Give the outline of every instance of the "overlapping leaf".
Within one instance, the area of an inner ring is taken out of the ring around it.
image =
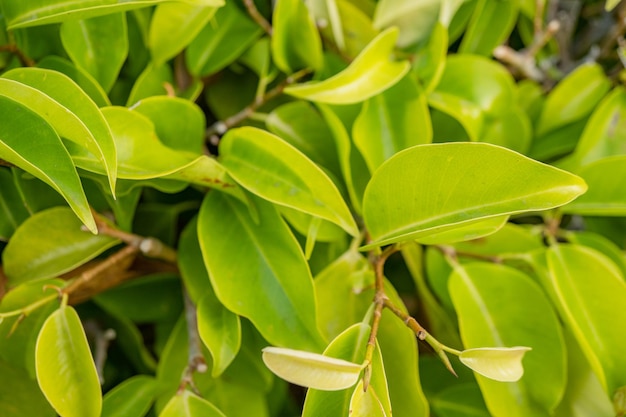
[[[159,415],[159,417],[226,417],[221,411],[208,401],[194,394],[187,390],[174,396]]]
[[[517,153],[497,146],[483,143],[448,143],[444,144],[419,145],[401,152],[384,163],[373,176],[365,193],[363,208],[365,221],[374,242],[370,246],[423,238],[472,223],[483,227],[485,219],[516,213],[553,208],[569,202],[586,190],[585,182],[575,175],[532,160]]]
[[[111,417],[124,415],[142,417],[147,413],[157,393],[157,386],[155,378],[143,375],[137,375],[126,380],[108,392],[103,398],[102,417]]]

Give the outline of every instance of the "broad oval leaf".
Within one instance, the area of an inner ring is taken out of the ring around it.
[[[280,0],[275,4],[272,21],[273,31],[271,39],[271,45],[272,55],[277,67],[282,71],[289,74],[301,69],[308,68],[315,70],[319,69],[323,63],[322,44],[318,30],[312,17],[303,1],[299,0]]]
[[[375,391],[374,387],[370,386],[365,392],[362,379],[361,379],[354,390],[350,401],[349,414],[350,417],[387,417],[384,408]]]
[[[82,19],[144,7],[169,1],[170,0],[56,0],[31,0],[27,2],[15,1],[2,2],[7,25],[10,29],[61,22],[70,19]],[[221,6],[225,0],[180,0],[186,3],[208,6]]]
[[[194,394],[187,390],[186,390],[181,393],[174,396],[167,404],[163,410],[159,415],[159,417],[226,417],[221,411],[208,401]]]
[[[460,360],[481,375],[477,375],[477,380],[489,409],[495,415],[507,415],[513,417],[530,415],[545,416],[555,409],[562,397],[566,383],[565,345],[560,324],[551,304],[541,288],[527,275],[510,267],[482,262],[458,266],[450,277],[448,284],[453,303],[459,318],[459,325],[462,339],[468,350],[461,353]],[[486,349],[478,347],[485,346],[503,347],[528,345],[533,349],[525,356],[522,370],[521,359],[528,348]],[[534,307],[531,311],[519,302],[520,298]],[[509,385],[496,381],[517,381]],[[514,401],[517,405],[513,411],[510,404]]]
[[[62,119],[53,123],[49,122],[57,131],[60,136],[70,140],[94,154],[99,163],[103,166],[109,180],[111,190],[113,195],[117,176],[117,150],[109,126],[97,106],[85,92],[71,79],[58,71],[36,68],[20,68],[8,72],[2,75],[3,78],[8,78],[37,89],[65,108],[67,113]],[[84,127],[80,129],[75,120],[77,117]],[[59,110],[48,117],[54,117]],[[88,133],[83,133],[84,129],[88,129]],[[42,110],[53,104],[48,104]]]
[[[203,258],[218,299],[230,310],[251,320],[268,342],[278,346],[288,346],[304,350],[319,351],[322,343],[316,324],[313,285],[311,275],[299,245],[276,210],[271,204],[250,195],[251,202],[256,208],[259,219],[254,220],[245,205],[229,196],[218,192],[210,192],[204,199],[198,219],[198,232]]]
[[[36,347],[36,366],[37,380],[42,391],[49,402],[61,417],[100,417],[102,406],[102,397],[100,384],[96,369],[90,350],[79,316],[73,308],[68,306],[62,306],[47,318],[38,336]]]
[[[50,278],[57,276],[73,269],[92,259],[109,248],[119,243],[118,239],[100,235],[94,235],[81,230],[81,223],[70,209],[66,207],[55,207],[35,214],[29,218],[18,228],[2,254],[4,271],[8,278],[11,286],[29,281]]]
[[[157,393],[157,381],[152,377],[141,375],[137,375],[126,380],[112,389],[104,396],[102,410],[102,417],[130,416],[137,417],[143,417],[148,411]]]
[[[626,341],[619,326],[615,324],[626,321],[626,311],[623,307],[626,303],[626,282],[618,269],[610,260],[600,253],[592,249],[576,245],[559,245],[550,247],[547,256],[549,271],[549,293],[554,294],[554,301],[558,308],[564,321],[572,331],[594,372],[610,397],[620,387],[626,385],[626,376],[622,371],[626,366]]]
[[[391,28],[378,35],[354,60],[346,69],[334,76],[323,81],[292,85],[285,88],[284,92],[296,97],[312,101],[333,104],[349,104],[361,102],[387,89],[399,81],[410,70],[410,64],[406,61],[392,61],[391,59],[398,32],[397,28]]]
[[[447,143],[445,144],[419,145],[401,152],[387,161],[376,171],[366,189],[363,206],[364,218],[373,241],[369,247],[422,238],[474,222],[490,218],[522,212],[550,209],[568,203],[586,190],[586,185],[582,179],[572,174],[530,159],[506,148],[484,143]]]
[[[95,234],[97,229],[74,164],[60,138],[50,125],[34,112],[27,107],[0,94],[0,158],[17,166],[43,181],[64,197],[72,209],[85,225]],[[31,145],[36,141],[36,146]]]
[[[358,380],[364,365],[354,363],[344,360],[309,352],[283,348],[267,347],[263,349],[263,361],[270,370],[283,379],[298,385],[315,389],[327,391],[333,391],[345,389],[355,385]]]
[[[524,373],[524,369],[522,365],[522,361],[524,354],[532,349],[528,347],[503,347],[501,348],[475,348],[462,351],[459,357],[461,362],[476,372],[488,378],[502,382],[515,382],[521,379]]]
[[[220,160],[234,179],[250,191],[272,202],[290,207],[337,224],[353,236],[358,236],[359,230],[349,210],[337,188],[323,171],[298,150],[278,137],[267,132],[253,127],[245,127],[231,130],[220,141]]]
[[[129,47],[126,18],[125,13],[115,13],[81,20],[67,20],[61,26],[61,39],[66,51],[74,63],[84,69],[96,79],[106,92],[110,91],[118,77],[120,70],[128,55]]]

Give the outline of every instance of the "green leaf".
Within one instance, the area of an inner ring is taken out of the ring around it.
[[[7,362],[0,360],[0,373],[4,381],[9,382],[4,384],[0,390],[0,414],[4,417],[22,417],[26,416],[49,417],[56,415],[44,398],[35,381],[30,378],[27,372]],[[6,341],[3,343],[14,343],[11,341]]]
[[[391,59],[398,32],[394,27],[383,32],[373,40],[345,70],[334,76],[323,81],[292,85],[285,88],[284,92],[296,97],[316,102],[335,104],[349,104],[361,102],[383,91],[397,83],[409,70],[410,64],[406,61],[392,61]]]
[[[100,384],[96,370],[85,334],[78,315],[72,307],[63,306],[49,316],[37,337],[36,354],[36,362],[37,380],[42,391],[49,402],[61,417],[100,417],[102,407],[102,398]]]
[[[167,2],[157,5],[151,20],[148,43],[153,62],[158,66],[163,64],[168,60],[174,57],[187,47],[199,33],[209,22],[214,16],[218,9],[217,7],[181,3]]]
[[[403,149],[419,144],[430,143],[432,139],[432,129],[426,96],[421,92],[415,81],[409,76],[405,76],[402,80],[390,88],[366,101],[353,126],[353,139],[356,146],[364,157],[370,172],[374,172],[384,161]]]
[[[550,93],[547,98],[539,119],[537,127],[537,135],[542,136],[551,131],[582,118],[590,113],[598,104],[610,88],[610,83],[601,66],[594,63],[582,64],[560,82]]]
[[[367,391],[364,390],[363,381],[361,380],[354,390],[350,401],[349,412],[350,417],[387,417],[387,414],[373,387],[368,387]]]
[[[554,208],[569,202],[587,189],[585,183],[574,175],[535,161],[507,149],[485,143],[447,143],[445,144],[419,145],[401,152],[387,161],[376,171],[366,189],[363,207],[365,222],[373,240],[369,247],[422,238],[473,223],[483,227],[486,219],[510,214]]]
[[[464,383],[462,384],[449,386],[439,392],[430,400],[433,410],[437,416],[444,417],[491,417],[491,415],[487,410],[478,387],[475,383]],[[437,366],[441,366],[439,362]]]
[[[29,213],[22,200],[13,178],[13,174],[8,170],[4,169],[0,169],[0,240],[8,240],[13,234],[20,224],[29,217]]]
[[[4,271],[12,286],[29,281],[49,278],[58,276],[79,266],[94,258],[107,249],[119,243],[118,239],[100,235],[94,235],[81,230],[81,223],[68,207],[56,207],[35,214],[29,218],[18,228],[2,254]]]
[[[470,349],[461,353],[460,360],[481,374],[488,373],[488,377],[505,381],[517,381],[523,372],[525,376],[516,383],[505,384],[477,375],[477,379],[489,410],[495,416],[548,416],[557,406],[565,390],[566,377],[565,347],[559,321],[549,301],[537,284],[528,276],[512,268],[500,265],[484,263],[473,263],[458,268],[452,273],[449,283],[450,293],[458,315],[462,340],[467,348],[486,346],[498,347],[527,345],[533,349],[524,357],[524,371],[521,367],[521,359],[528,348],[516,348],[501,350]],[[520,299],[526,300],[524,304],[518,303]],[[526,305],[534,306],[530,311]]]
[[[605,8],[607,11],[611,11],[612,10],[618,5],[620,1],[618,0],[607,0],[605,4]]]
[[[33,0],[28,2],[21,2],[7,1],[3,2],[4,13],[9,29],[62,22],[70,19],[84,19],[148,6],[165,2],[170,0],[43,0]],[[208,6],[219,6],[224,3],[223,0],[182,0],[185,3]]]
[[[590,164],[580,169],[579,174],[589,186],[588,192],[583,195],[563,208],[564,212],[591,216],[595,215],[604,216],[622,216],[626,214],[626,195],[622,192],[624,182],[626,179],[626,155],[621,155],[601,159]]]
[[[153,402],[157,392],[157,387],[156,380],[152,377],[141,375],[137,375],[124,381],[111,390],[104,396],[102,410],[102,417],[127,416],[141,417],[145,416]]]
[[[558,308],[564,321],[574,335],[591,366],[607,393],[612,396],[619,387],[626,385],[626,377],[622,371],[626,366],[626,358],[623,353],[626,349],[626,342],[619,327],[615,325],[626,319],[626,311],[622,308],[626,302],[626,282],[620,272],[610,260],[600,253],[588,248],[576,245],[557,245],[550,248],[547,255],[549,270],[549,280],[550,290],[555,296],[554,301]]]
[[[211,23],[206,25],[189,45],[185,56],[188,69],[194,76],[206,76],[217,72],[235,61],[262,33],[261,27],[248,16],[245,12],[241,11],[236,3],[231,1],[226,1],[224,5],[217,10]]]
[[[319,351],[321,340],[315,320],[315,310],[312,279],[299,245],[276,210],[272,205],[250,195],[250,197],[258,212],[258,222],[252,219],[247,208],[240,202],[222,193],[212,192],[205,197],[199,214],[198,231],[203,257],[218,299],[230,310],[251,320],[263,336],[274,345],[314,351]]]
[[[344,360],[309,352],[275,347],[265,347],[263,351],[263,361],[270,370],[283,379],[294,384],[319,390],[328,391],[338,391],[354,386],[359,378],[364,365],[350,362]]]
[[[231,363],[239,351],[241,344],[241,325],[239,317],[228,310],[221,304],[212,291],[209,291],[200,301],[197,308],[197,313],[198,329],[200,337],[204,344],[209,350],[213,359],[212,377],[216,377],[222,374]],[[198,247],[197,255],[200,262],[202,261],[202,256]]]
[[[98,108],[76,83],[62,74],[52,70],[29,68],[20,68],[3,74],[4,79],[0,79],[0,87],[2,94],[27,106],[38,114],[52,126],[60,137],[69,140],[94,154],[106,173],[109,180],[111,192],[114,196],[115,185],[117,176],[117,151],[109,128],[104,118]]]
[[[17,166],[43,181],[63,196],[72,209],[85,225],[95,234],[96,226],[77,173],[69,154],[57,134],[50,125],[34,112],[27,107],[11,99],[0,95],[0,158]],[[37,146],[32,146],[33,140],[36,140]]]
[[[459,358],[462,363],[476,372],[490,379],[501,382],[517,382],[522,378],[524,371],[522,364],[522,360],[526,352],[533,350],[528,347],[509,347],[491,348],[488,347],[484,348],[475,348],[462,351]]]
[[[400,33],[397,42],[398,47],[403,48],[416,44],[428,37],[437,23],[441,7],[442,0],[428,0],[424,1],[402,0],[383,0],[377,3],[374,18],[374,26],[378,29],[382,29],[394,26],[399,27]]]
[[[491,55],[494,48],[502,43],[510,34],[514,26],[518,16],[519,6],[517,2],[513,1],[500,1],[478,0],[460,46],[459,52],[470,54]]]
[[[441,23],[437,23],[426,42],[416,52],[415,58],[412,64],[412,73],[416,75],[418,80],[428,94],[438,85],[444,70],[447,56],[448,46],[448,34],[446,29]]]
[[[66,51],[74,63],[79,67],[84,69],[96,79],[106,92],[110,91],[118,77],[119,72],[127,57],[129,48],[126,19],[125,13],[114,13],[82,20],[67,20],[61,26],[61,39]]]
[[[208,401],[194,394],[187,390],[186,390],[181,393],[174,396],[159,415],[159,417],[226,417],[223,413]]]
[[[322,51],[322,43],[316,25],[305,4],[300,0],[279,0],[274,7],[272,22],[273,31],[271,41],[272,56],[277,67],[282,71],[289,74],[301,69],[309,69],[316,70],[320,68],[323,62]]]
[[[220,142],[220,160],[234,179],[243,186],[257,195],[275,203],[296,209],[311,215],[333,222],[355,237],[360,233],[348,208],[336,187],[324,172],[302,153],[280,138],[265,131],[251,127],[230,129]]]

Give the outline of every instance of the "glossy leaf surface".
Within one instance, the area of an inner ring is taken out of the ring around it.
[[[358,229],[346,204],[335,186],[322,170],[298,150],[279,138],[260,129],[246,127],[228,131],[220,143],[220,160],[234,179],[250,191],[272,202],[290,207],[335,223],[354,236],[358,235]]]
[[[95,233],[96,227],[77,173],[69,154],[54,129],[29,108],[4,96],[0,96],[0,158],[12,163],[40,179],[49,185],[65,198],[72,209],[88,228]],[[37,147],[30,146],[32,138],[37,138]]]
[[[475,348],[462,351],[459,357],[461,362],[476,372],[490,379],[501,382],[515,382],[520,380],[525,372],[521,363],[525,353],[532,349],[528,347],[513,347],[507,348],[503,347],[501,348]]]
[[[626,378],[620,369],[624,369],[626,359],[623,354],[626,348],[626,342],[615,323],[621,322],[626,314],[621,307],[626,301],[626,282],[618,269],[603,255],[591,249],[576,245],[558,245],[550,248],[547,255],[549,271],[550,291],[556,297],[555,301],[564,320],[573,333],[592,368],[608,394],[612,396],[616,389],[626,384]],[[595,277],[591,281],[588,277]],[[611,316],[611,320],[605,319]]]
[[[335,391],[345,389],[355,385],[363,368],[363,365],[327,356],[304,351],[272,347],[263,348],[263,359],[266,366],[281,378],[297,385],[325,391]]]
[[[368,387],[367,391],[364,390],[362,379],[354,390],[353,394],[350,401],[349,414],[352,417],[386,417],[387,415],[373,387]]]
[[[514,26],[518,14],[519,6],[516,2],[506,1],[499,1],[495,2],[487,0],[478,0],[476,4],[475,8],[460,46],[460,52],[484,55],[491,55],[494,48],[502,43],[510,34]],[[489,31],[484,29],[489,27]]]
[[[49,402],[61,417],[100,417],[102,407],[102,396],[99,380],[86,337],[80,320],[75,310],[71,307],[63,306],[52,314],[45,322],[37,338],[36,353],[36,362],[37,380],[42,391]]]
[[[311,82],[289,86],[283,91],[296,97],[312,101],[333,104],[351,104],[365,100],[383,91],[398,82],[409,70],[409,63],[405,61],[395,61],[389,60],[398,34],[397,29],[389,29],[382,33],[372,41],[346,69],[335,76],[319,82]]]
[[[313,351],[320,351],[321,340],[315,320],[315,310],[312,279],[301,249],[274,207],[256,198],[250,197],[258,212],[258,222],[252,219],[247,208],[240,202],[220,193],[209,193],[204,199],[198,221],[198,232],[203,258],[218,299],[230,310],[251,320],[263,336],[273,345]]]
[[[159,415],[159,417],[224,417],[224,414],[212,404],[208,401],[194,394],[187,390],[174,396]]]
[[[102,417],[111,417],[125,415],[130,416],[143,417],[148,411],[157,393],[157,387],[156,380],[152,377],[141,375],[137,375],[126,380],[111,390],[104,396],[102,408]]]
[[[420,145],[398,153],[379,168],[368,185],[364,199],[364,218],[374,242],[369,246],[386,244],[425,237],[472,223],[477,224],[486,219],[504,215],[551,208],[565,204],[584,192],[587,188],[583,180],[567,172],[539,163],[507,149],[488,144],[476,143],[448,143],[446,144]]]
[[[4,270],[12,286],[29,281],[55,277],[63,273],[71,270],[92,259],[107,249],[119,243],[118,239],[100,235],[95,235],[81,230],[81,222],[68,207],[56,207],[37,213],[29,218],[19,227],[3,253],[3,264]]]

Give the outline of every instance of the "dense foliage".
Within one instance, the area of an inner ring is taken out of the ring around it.
[[[606,417],[626,415],[626,258],[626,91],[622,85],[626,8],[615,1],[369,0],[0,0],[0,413],[1,417],[195,416],[313,417],[382,416]]]

